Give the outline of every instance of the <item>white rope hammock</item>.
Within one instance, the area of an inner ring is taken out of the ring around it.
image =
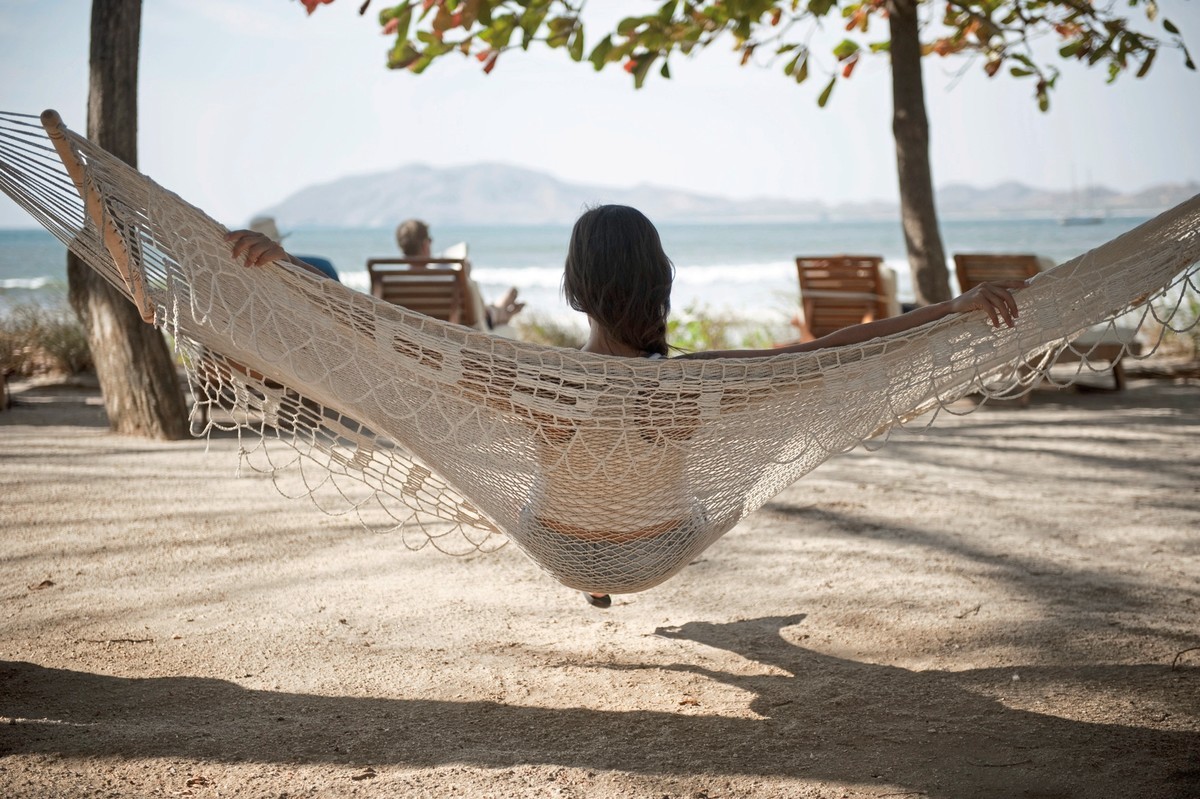
[[[1200,195],[1117,239],[1037,277],[1016,295],[1021,315],[1014,329],[992,329],[982,311],[950,317],[906,333],[815,353],[744,359],[684,360],[625,359],[516,342],[433,320],[288,266],[249,270],[232,259],[223,226],[65,127],[52,111],[38,118],[0,113],[0,187],[173,337],[200,403],[223,410],[195,432],[207,434],[229,417],[240,431],[244,462],[272,472],[294,466],[305,476],[300,493],[342,501],[328,512],[384,508],[413,547],[430,542],[450,553],[493,548],[509,538],[561,583],[587,592],[639,591],[664,581],[772,496],[831,456],[973,392],[1014,397],[1042,380],[1075,333],[1123,316],[1151,335],[1197,323],[1178,310],[1185,289],[1196,290],[1200,252]]]

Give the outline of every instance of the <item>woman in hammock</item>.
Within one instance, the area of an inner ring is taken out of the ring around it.
[[[681,493],[677,502],[663,496],[654,480],[623,481],[616,487],[634,505],[654,506],[659,517],[631,525],[630,519],[605,519],[603,509],[581,507],[578,514],[564,514],[579,489],[569,478],[557,486],[555,475],[574,475],[593,469],[597,437],[616,434],[601,430],[575,436],[578,431],[565,432],[558,441],[552,428],[541,459],[556,462],[521,513],[520,525],[513,533],[524,548],[559,578],[576,564],[612,562],[613,572],[628,580],[622,590],[639,590],[666,577],[659,564],[688,563],[690,550],[699,551],[710,543],[702,533],[708,522],[704,509],[694,497]],[[572,308],[587,315],[591,333],[582,351],[610,356],[664,358],[671,357],[666,335],[674,268],[663,249],[654,225],[633,207],[606,205],[587,210],[574,225],[566,258],[562,291]],[[977,310],[985,312],[994,326],[1012,326],[1018,312],[1011,290],[1020,288],[1023,282],[984,284],[950,301],[928,305],[896,317],[848,327],[816,340],[768,350],[727,350],[678,354],[678,358],[749,358],[851,345],[903,332],[950,315]],[[634,463],[640,454],[645,456],[646,474],[672,474],[671,460],[680,459],[679,472],[686,454],[642,434],[644,441],[620,441],[627,468],[636,475],[639,471]],[[277,243],[251,231],[235,231],[226,237],[233,245],[233,255],[254,267],[282,260],[307,268]],[[589,603],[602,609],[611,605],[610,593],[585,588],[582,592]],[[560,517],[575,518],[572,523],[539,515],[536,507],[559,507]],[[587,528],[578,525],[578,518],[587,519]]]

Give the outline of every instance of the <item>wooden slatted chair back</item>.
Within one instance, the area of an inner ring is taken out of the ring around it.
[[[803,316],[801,323],[802,341],[819,338],[840,329],[889,316],[889,300],[881,272],[883,258],[878,256],[837,255],[829,256],[796,258],[800,287]]]
[[[377,258],[368,260],[367,265],[373,296],[422,314],[445,321],[466,326],[475,326],[478,322],[467,284],[466,259],[444,258]]]
[[[1021,280],[1025,280],[1038,274],[1041,267],[1038,257],[1031,254],[963,253],[954,255],[956,275],[962,294],[983,282]]]

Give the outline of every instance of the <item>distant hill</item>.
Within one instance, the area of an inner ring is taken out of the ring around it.
[[[846,218],[894,218],[899,214],[896,205],[877,201],[830,206],[820,202],[772,198],[738,200],[644,184],[625,189],[569,183],[535,170],[493,163],[483,163],[464,167],[436,168],[424,165],[410,165],[380,173],[352,176],[303,189],[260,213],[275,216],[285,227],[388,227],[414,215],[434,224],[518,225],[569,224],[588,206],[605,202],[636,206],[657,222],[775,222]],[[1134,194],[1123,194],[1101,187],[1090,187],[1073,197],[1070,192],[1053,192],[1011,182],[984,189],[954,184],[939,189],[937,200],[942,216],[1041,216],[1062,214],[1074,208],[1117,215],[1159,211],[1200,193],[1200,184],[1194,183],[1156,186]]]

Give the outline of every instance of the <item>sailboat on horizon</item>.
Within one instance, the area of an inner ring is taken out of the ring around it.
[[[1059,223],[1064,226],[1073,226],[1096,225],[1103,223],[1107,214],[1103,211],[1090,211],[1082,212],[1075,209],[1080,209],[1080,193],[1077,189],[1075,181],[1074,169],[1072,169],[1071,210],[1068,214],[1059,218]],[[1090,199],[1093,192],[1089,176],[1083,193]]]

